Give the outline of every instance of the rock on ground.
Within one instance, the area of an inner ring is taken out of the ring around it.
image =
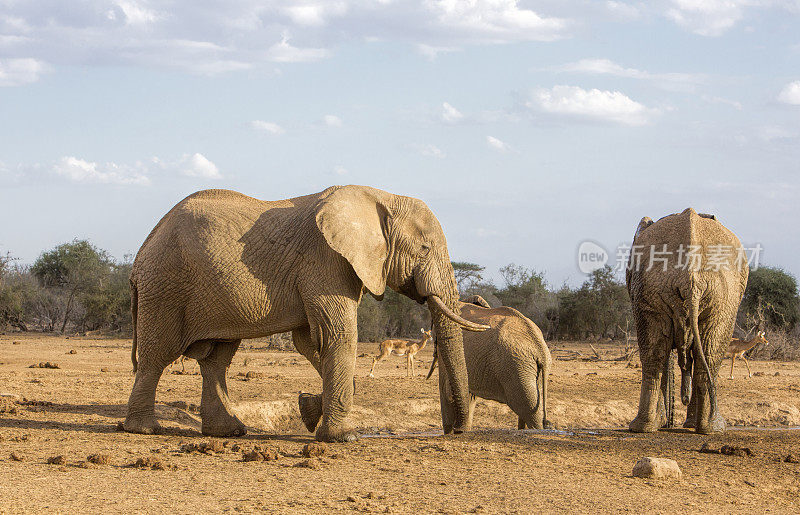
[[[655,479],[682,479],[682,473],[676,461],[671,459],[666,458],[644,457],[639,460],[635,465],[633,469],[633,476],[637,477]]]

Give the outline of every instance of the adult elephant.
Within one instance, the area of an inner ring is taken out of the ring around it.
[[[464,349],[468,372],[469,388],[471,394],[467,429],[471,428],[475,405],[477,397],[496,401],[508,405],[518,417],[518,428],[542,429],[549,424],[546,417],[548,375],[552,364],[551,354],[541,331],[536,324],[513,308],[502,306],[494,309],[478,294],[465,299],[460,305],[460,316],[491,326],[485,333],[464,333]],[[455,420],[455,411],[450,398],[451,383],[446,373],[440,368],[439,383],[443,426],[445,434],[453,432]],[[436,366],[439,349],[438,338],[428,378]]]
[[[182,354],[199,360],[203,381],[201,412],[203,433],[211,436],[243,435],[246,427],[231,413],[225,373],[241,340],[290,331],[297,349],[311,361],[323,379],[321,402],[322,421],[315,434],[320,441],[349,441],[356,437],[346,421],[352,402],[357,335],[357,307],[365,291],[379,298],[388,286],[421,303],[427,303],[440,340],[443,362],[454,387],[452,400],[456,408],[456,429],[461,432],[467,423],[469,397],[461,327],[479,331],[487,328],[456,315],[458,293],[443,231],[436,217],[422,201],[363,186],[335,186],[316,194],[279,201],[262,201],[230,190],[206,190],[189,195],[164,216],[144,242],[134,261],[131,276],[134,339],[132,358],[136,374],[124,424],[125,431],[150,434],[161,430],[154,416],[155,389],[165,367]],[[309,404],[301,402],[301,413],[306,419]]]
[[[717,410],[715,379],[733,332],[736,314],[746,286],[749,271],[747,259],[739,239],[719,222],[714,215],[700,214],[689,208],[680,213],[669,215],[655,222],[646,217],[641,220],[634,236],[626,277],[635,321],[642,365],[642,382],[638,414],[628,427],[635,432],[655,432],[666,420],[663,405],[671,405],[671,351],[676,348],[682,375],[682,402],[688,405],[686,427],[694,427],[696,432],[704,434],[724,430],[725,422]]]

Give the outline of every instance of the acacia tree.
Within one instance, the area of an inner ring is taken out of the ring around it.
[[[483,281],[482,272],[486,268],[477,264],[468,262],[452,262],[456,281],[459,291],[463,292],[468,289]]]
[[[113,261],[105,251],[98,249],[86,240],[76,240],[72,242],[62,244],[49,251],[42,253],[33,265],[30,270],[44,288],[59,290],[66,298],[66,305],[64,309],[61,332],[64,333],[77,296],[81,294],[101,287],[111,272],[114,265]]]
[[[613,269],[607,265],[600,269],[593,271],[589,278],[577,289],[563,288],[559,295],[560,299],[559,320],[559,329],[564,335],[582,338],[592,335],[596,338],[607,336],[616,336],[620,327],[626,326],[626,322],[630,320],[630,303],[626,287],[614,277]]]
[[[798,284],[794,276],[777,267],[760,267],[750,271],[748,282],[740,307],[739,318],[745,320],[750,319],[765,324],[761,329],[776,329],[790,331],[794,329],[800,317],[798,310],[800,306],[800,296],[798,296]]]

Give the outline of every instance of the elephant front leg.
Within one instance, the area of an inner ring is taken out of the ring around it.
[[[229,342],[214,342],[210,353],[199,361],[203,382],[201,404],[202,434],[212,436],[240,436],[246,434],[246,429],[244,425],[231,411],[231,403],[227,393],[226,374],[234,354],[239,346],[240,340]]]
[[[323,385],[322,402],[322,417],[316,432],[316,439],[320,441],[335,442],[354,441],[357,437],[355,431],[348,423],[348,417],[352,406],[357,343],[356,313],[357,303],[353,303],[333,308],[316,310],[318,320],[310,317],[311,336],[320,351],[321,373]],[[336,313],[335,320],[330,319],[330,313]]]

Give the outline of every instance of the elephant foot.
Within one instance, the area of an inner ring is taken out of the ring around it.
[[[708,434],[724,432],[726,428],[726,423],[724,418],[718,412],[712,419],[710,423],[702,424],[698,424],[695,428],[696,433],[701,434]]]
[[[543,428],[546,429],[553,430],[551,429],[556,429],[556,425],[550,420],[545,420],[543,423]]]
[[[161,434],[163,430],[159,423],[156,420],[154,415],[138,416],[132,416],[127,416],[123,425],[124,431],[131,433],[150,435]]]
[[[314,432],[322,415],[322,399],[321,395],[317,395],[301,392],[298,397],[299,409],[302,421],[309,432]]]
[[[247,431],[245,426],[236,416],[225,413],[214,417],[203,417],[201,431],[203,435],[217,437],[234,437],[246,435]]]
[[[629,424],[629,429],[631,432],[642,433],[652,433],[658,431],[658,430],[662,424],[661,421],[646,420],[642,417],[638,416]]]
[[[340,427],[328,427],[322,423],[317,430],[315,435],[316,441],[327,442],[352,442],[358,439],[357,433],[352,429]]]

